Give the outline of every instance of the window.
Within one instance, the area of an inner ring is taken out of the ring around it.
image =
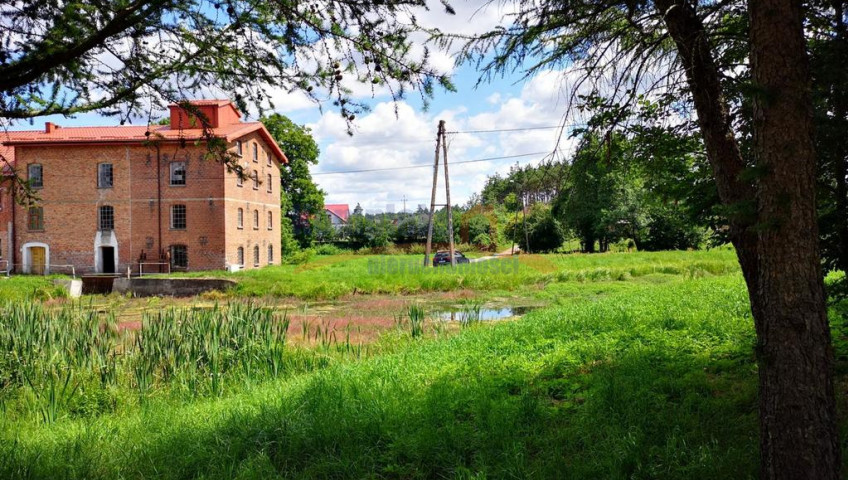
[[[258,267],[260,262],[259,255],[260,250],[258,245],[254,247],[254,266]]]
[[[253,189],[257,191],[259,187],[258,172],[257,170],[253,170],[253,176],[252,174],[253,184]]]
[[[269,245],[268,248],[268,263],[269,265],[273,264],[273,245]]]
[[[258,145],[255,143],[253,143],[253,162],[258,162]]]
[[[113,188],[113,165],[110,163],[99,163],[98,166],[98,174],[97,178],[98,184],[98,188]]]
[[[266,183],[267,181],[267,192],[271,193],[273,190],[272,183],[272,176],[271,174],[267,174]]]
[[[172,205],[171,210],[171,229],[178,230],[185,230],[187,222],[186,205],[180,205]]]
[[[241,174],[240,172],[242,171],[236,171],[237,179],[237,185],[238,187],[242,187],[243,185],[243,179]]]
[[[243,149],[242,142],[240,141],[236,141],[235,144],[236,149],[236,153],[238,156],[242,156],[243,154]]]
[[[240,266],[244,266],[244,248],[242,247],[238,247],[237,252],[237,262]]]
[[[186,185],[186,162],[170,162],[170,186],[179,186]]]
[[[41,164],[28,164],[28,179],[32,188],[43,188],[43,169]]]
[[[258,229],[259,227],[259,214],[258,210],[254,210],[253,227],[254,229]]]
[[[270,152],[266,152],[266,162],[268,167],[272,166],[272,157]]]
[[[40,231],[44,229],[44,220],[43,207],[30,207],[28,211],[28,229],[34,231]]]
[[[112,206],[99,206],[98,209],[98,229],[102,231],[110,230],[114,230],[114,210]]]
[[[267,221],[268,223],[267,228],[268,230],[272,230],[273,228],[273,213],[272,211],[268,211],[267,214]]]
[[[171,259],[171,263],[172,267],[181,268],[188,268],[188,261],[187,246],[183,245],[172,245],[170,248]]]
[[[243,219],[244,214],[244,210],[242,208],[238,208],[237,213],[237,228],[241,229],[243,228],[243,224],[244,218]]]

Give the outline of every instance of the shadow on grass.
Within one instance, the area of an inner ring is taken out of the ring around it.
[[[645,345],[639,345],[580,362],[552,355],[534,371],[495,361],[488,365],[467,364],[461,358],[434,375],[421,375],[422,383],[399,372],[387,375],[383,365],[347,382],[345,368],[312,377],[298,392],[281,398],[273,395],[249,408],[228,409],[218,413],[186,407],[177,415],[148,411],[139,423],[115,433],[106,425],[92,425],[56,442],[27,443],[27,447],[6,444],[0,448],[0,478],[21,478],[443,478],[756,478],[757,464],[756,381],[749,354],[740,351],[718,358]]]

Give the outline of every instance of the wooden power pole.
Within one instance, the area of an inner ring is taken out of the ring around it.
[[[447,144],[445,136],[445,121],[440,119],[438,127],[435,153],[431,201],[424,264],[425,267],[430,265],[430,256],[432,248],[432,241],[436,203],[436,196],[440,158],[440,152],[444,162],[446,202],[447,214],[447,229],[449,245],[450,258],[452,267],[456,265],[453,226],[452,210],[450,198],[450,189],[447,150]]]

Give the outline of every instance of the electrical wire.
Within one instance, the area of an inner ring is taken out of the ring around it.
[[[541,130],[560,129],[571,128],[585,126],[585,124],[573,124],[569,125],[556,125],[550,126],[530,127],[514,128],[500,129],[478,130],[456,131],[447,131],[446,134],[474,134],[487,133],[510,132]]]
[[[342,174],[387,171],[433,167],[433,164],[417,164],[415,165],[408,165],[404,166],[354,170],[327,172],[316,172],[311,174],[312,176],[325,175]],[[498,160],[524,157],[538,155],[545,155],[551,153],[547,151],[540,152],[537,152],[505,156],[484,158],[471,160],[449,162],[450,165],[473,163]]]

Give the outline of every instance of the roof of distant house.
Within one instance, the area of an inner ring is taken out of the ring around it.
[[[204,131],[200,128],[173,128],[169,125],[111,126],[85,127],[62,127],[47,121],[44,130],[20,131],[12,131],[0,133],[0,143],[5,146],[87,144],[116,143],[139,143],[160,141],[169,142],[204,140]],[[261,122],[238,122],[220,125],[208,128],[208,132],[215,137],[222,138],[229,142],[257,131],[269,146],[281,163],[288,163],[288,159],[276,143],[270,133]],[[236,113],[235,119],[239,118],[240,114],[229,100],[194,100],[192,104],[198,106],[206,106],[229,107]]]
[[[348,221],[350,213],[349,212],[349,206],[346,204],[325,204],[325,210],[329,211],[334,215],[346,222]]]

